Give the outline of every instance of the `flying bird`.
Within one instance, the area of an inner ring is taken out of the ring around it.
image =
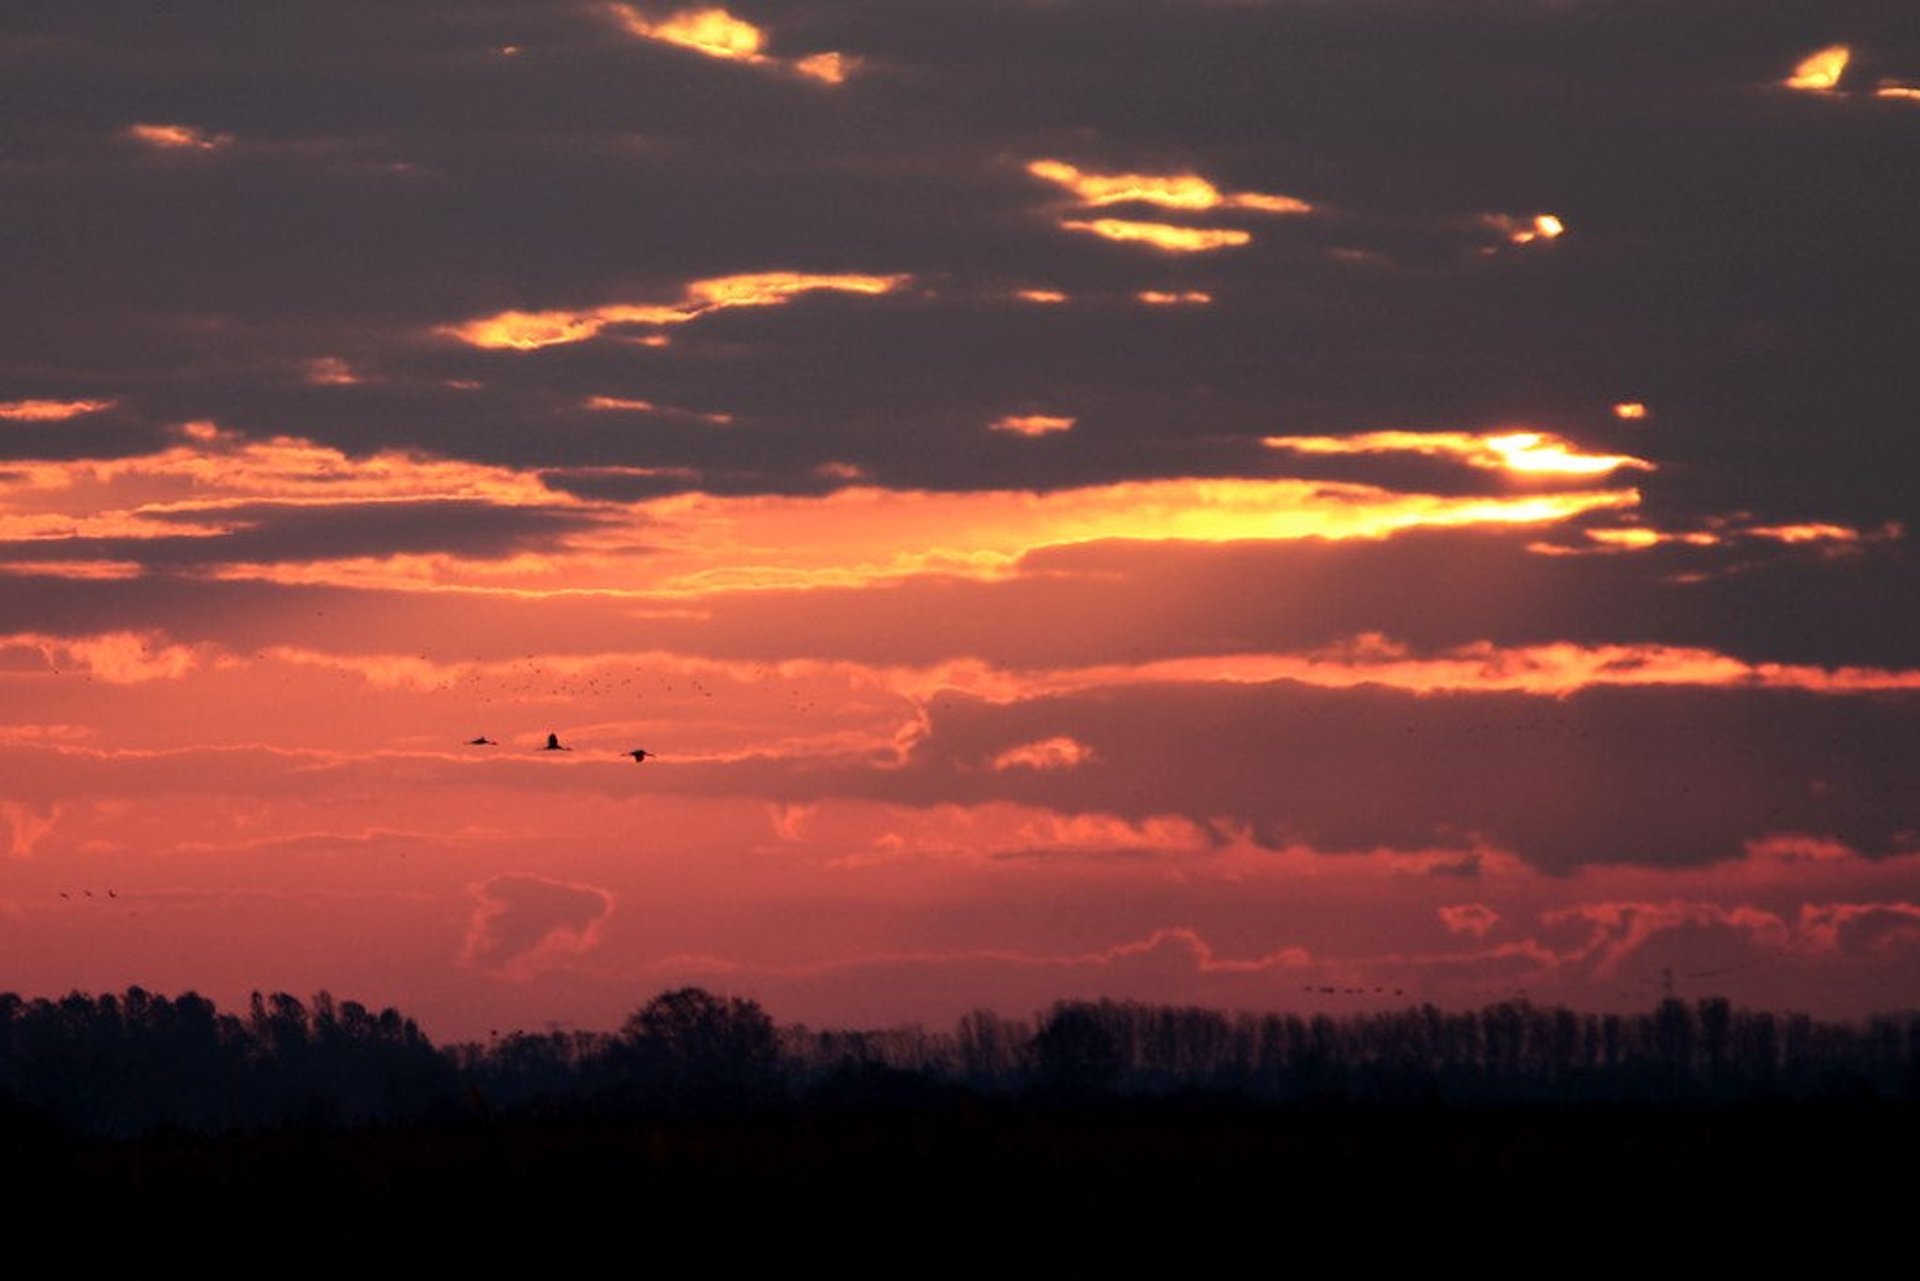
[[[466,741],[470,745],[479,746],[484,745],[497,745],[497,741],[483,735]]]
[[[631,756],[637,763],[643,763],[645,759],[651,756],[658,755],[643,749],[634,749],[624,754]]]
[[[564,746],[559,742],[557,734],[550,732],[548,736],[545,746],[542,750],[551,751],[561,751],[572,750],[570,747]]]

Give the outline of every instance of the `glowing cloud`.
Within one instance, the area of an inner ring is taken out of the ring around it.
[[[1816,51],[1799,63],[1783,83],[1785,87],[1806,92],[1831,92],[1838,86],[1851,57],[1850,46],[1834,45]]]
[[[1058,736],[1023,744],[1006,750],[993,757],[990,768],[1002,772],[1015,769],[1050,771],[1071,769],[1096,759],[1093,749],[1069,737]]]
[[[1586,454],[1567,440],[1551,434],[1529,431],[1494,433],[1379,431],[1344,437],[1312,436],[1279,436],[1263,438],[1267,447],[1314,455],[1358,455],[1404,453],[1453,458],[1478,468],[1530,474],[1596,476],[1624,468],[1655,471],[1653,463],[1633,456]]]
[[[642,399],[623,398],[603,396],[593,396],[584,401],[584,408],[594,411],[654,412],[656,407],[652,402]]]
[[[1521,245],[1554,241],[1566,233],[1566,227],[1559,217],[1550,213],[1540,213],[1525,219],[1503,214],[1482,214],[1480,221],[1498,232],[1512,244]]]
[[[180,150],[215,151],[231,146],[233,139],[231,135],[209,133],[193,126],[175,123],[137,123],[126,128],[127,136],[144,145],[163,150]]]
[[[600,942],[601,931],[614,910],[614,895],[599,887],[529,875],[501,875],[468,887],[476,903],[461,954],[462,963],[493,972],[500,977],[523,980],[593,950]]]
[[[1438,907],[1437,913],[1442,923],[1450,933],[1470,936],[1477,939],[1483,938],[1500,918],[1499,913],[1487,905],[1479,903],[1458,904]]]
[[[1063,220],[1060,225],[1065,229],[1084,232],[1119,242],[1143,244],[1165,252],[1194,253],[1247,245],[1253,237],[1247,231],[1229,228],[1193,228],[1161,223],[1104,218],[1089,220]]]
[[[989,424],[989,430],[1032,437],[1069,431],[1075,426],[1076,419],[1072,417],[1040,415],[1007,415]]]
[[[326,356],[308,360],[304,366],[304,380],[311,385],[322,386],[339,386],[356,385],[363,381],[347,361],[338,357]]]
[[[1015,295],[1019,300],[1036,304],[1060,304],[1069,301],[1069,295],[1061,291],[1049,289],[1021,289]]]
[[[218,661],[211,647],[192,647],[175,644],[159,633],[116,632],[70,637],[33,634],[0,635],[0,657],[15,649],[36,651],[48,670],[80,673],[109,684],[129,685],[158,680],[177,680]]]
[[[1549,523],[1588,512],[1637,506],[1634,490],[1580,490],[1498,497],[1409,494],[1353,483],[1221,478],[1129,482],[1036,494],[1004,491],[934,492],[855,487],[818,497],[784,496],[733,497],[691,493],[653,500],[635,509],[645,522],[650,553],[645,562],[657,590],[681,595],[738,589],[854,585],[928,572],[994,580],[1016,572],[1020,558],[1041,547],[1114,539],[1214,542],[1306,538],[1383,538],[1410,528]],[[633,585],[634,568],[627,562],[622,580]]]
[[[1743,531],[1751,536],[1789,544],[1802,544],[1829,541],[1849,543],[1862,541],[1864,536],[1860,530],[1851,527],[1821,522],[1751,527]]]
[[[793,60],[789,65],[794,72],[830,84],[841,84],[858,65],[858,61],[837,52],[828,51]]]
[[[118,402],[111,400],[79,400],[67,401],[45,400],[20,400],[0,403],[0,420],[23,422],[37,422],[60,421],[109,409]]]
[[[1648,408],[1644,403],[1636,402],[1622,402],[1612,405],[1612,411],[1615,417],[1624,421],[1637,421],[1646,419],[1648,415]]]
[[[1920,87],[1896,82],[1884,82],[1875,89],[1875,97],[1891,100],[1920,101]]]
[[[1166,292],[1162,291],[1139,291],[1134,297],[1143,304],[1158,306],[1201,305],[1210,304],[1213,300],[1212,295],[1201,291]]]
[[[648,20],[629,4],[613,4],[609,7],[624,27],[634,35],[682,47],[714,58],[752,62],[760,60],[765,36],[760,29],[717,8],[679,10],[657,24]]]
[[[1230,207],[1271,214],[1302,214],[1312,212],[1311,204],[1291,197],[1252,192],[1225,195],[1214,184],[1195,174],[1148,175],[1144,174],[1102,174],[1086,172],[1061,160],[1043,159],[1030,162],[1026,169],[1032,176],[1056,184],[1073,193],[1086,208],[1126,203],[1141,203],[1176,210],[1197,212]]]
[[[715,311],[741,307],[780,306],[799,294],[814,291],[835,291],[876,296],[899,288],[909,276],[827,275],[789,272],[766,272],[693,281],[686,286],[679,301],[662,304],[610,304],[578,311],[505,312],[439,328],[439,332],[480,348],[526,350],[591,340],[611,325],[663,326],[686,323]]]
[[[630,4],[616,3],[607,6],[614,18],[629,34],[691,51],[714,59],[787,71],[828,84],[841,84],[856,65],[856,60],[831,50],[788,61],[765,54],[766,32],[718,7],[679,9],[658,22],[651,21]]]

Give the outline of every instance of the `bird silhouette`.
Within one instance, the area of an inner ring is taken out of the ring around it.
[[[634,749],[624,754],[631,756],[637,763],[643,763],[645,759],[651,756],[658,755],[643,749]]]
[[[572,750],[570,747],[564,746],[560,743],[555,733],[549,732],[545,746],[542,750],[551,751],[561,751]]]
[[[470,745],[478,746],[485,745],[497,745],[497,741],[483,735],[466,741]]]

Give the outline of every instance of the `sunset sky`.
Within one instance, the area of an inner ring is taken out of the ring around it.
[[[1346,1012],[1512,998],[1641,1009],[1667,990],[1841,1016],[1920,1005],[1920,592],[1915,573],[1920,34],[1911,0],[953,0],[786,0],[706,9],[577,0],[100,1],[7,6],[0,33],[0,991],[333,992],[409,1011],[437,1038],[546,1026],[607,1028],[662,988],[694,982],[812,1024],[943,1023],[976,1006],[1024,1016],[1063,996]]]

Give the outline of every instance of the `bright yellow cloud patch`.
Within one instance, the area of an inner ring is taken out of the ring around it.
[[[785,71],[828,84],[844,83],[857,61],[833,50],[793,59],[783,59],[766,54],[767,32],[717,6],[677,10],[654,22],[633,5],[615,2],[607,7],[617,23],[631,35],[681,48],[715,59]]]
[[[1850,46],[1837,44],[1816,51],[1801,61],[1783,83],[1788,88],[1809,92],[1830,92],[1837,88],[1851,57]]]
[[[185,150],[214,151],[229,147],[233,141],[232,135],[211,133],[189,125],[174,123],[137,123],[126,128],[126,136],[144,145],[163,150]]]
[[[1069,416],[1030,415],[1008,415],[994,421],[988,427],[993,431],[1032,437],[1069,431],[1074,427],[1076,419]]]
[[[1001,772],[1018,769],[1041,771],[1053,771],[1071,769],[1097,759],[1092,749],[1070,737],[1058,736],[1015,746],[1000,753],[991,761],[991,768]]]
[[[741,307],[778,306],[805,292],[832,291],[871,295],[883,294],[901,286],[910,278],[904,275],[877,276],[766,272],[693,281],[686,286],[679,300],[671,303],[615,303],[587,309],[534,312],[508,311],[440,328],[439,332],[478,348],[528,350],[591,340],[612,325],[665,326],[690,322],[715,311]]]
[[[39,422],[62,421],[105,410],[118,403],[111,399],[66,401],[43,399],[0,402],[0,420],[23,422]]]
[[[1119,242],[1143,244],[1165,252],[1195,253],[1245,245],[1251,241],[1251,234],[1242,230],[1227,228],[1194,228],[1162,223],[1102,218],[1090,220],[1064,220],[1060,225],[1065,229],[1084,232]]]
[[[1169,209],[1194,212],[1225,208],[1237,208],[1272,214],[1297,214],[1311,212],[1311,204],[1291,197],[1253,192],[1228,194],[1195,173],[1157,175],[1128,173],[1103,174],[1084,171],[1061,160],[1041,159],[1030,162],[1026,170],[1033,176],[1060,186],[1073,193],[1084,207],[1098,207],[1123,203],[1143,203]]]
[[[1314,455],[1358,455],[1408,453],[1451,458],[1479,468],[1519,473],[1573,476],[1597,476],[1621,469],[1656,470],[1653,463],[1633,456],[1584,453],[1572,443],[1552,434],[1530,431],[1492,433],[1381,431],[1345,436],[1274,436],[1263,439],[1267,447]]]

